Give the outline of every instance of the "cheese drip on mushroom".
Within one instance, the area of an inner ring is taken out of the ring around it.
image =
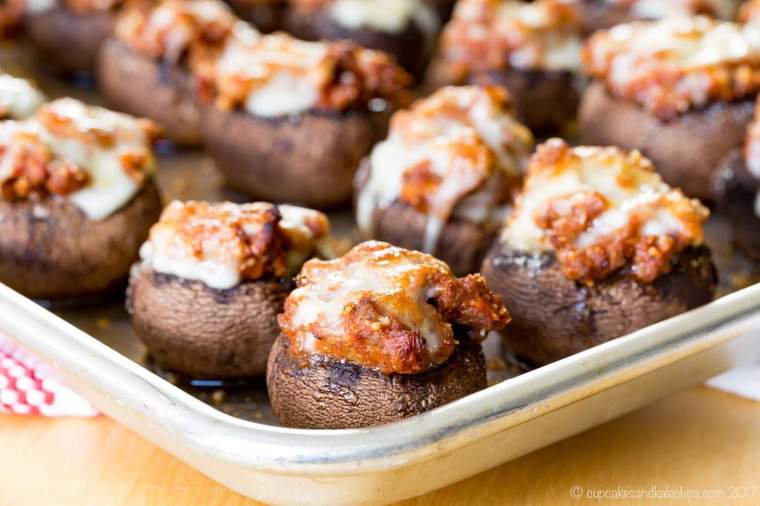
[[[464,219],[485,227],[503,220],[507,204],[503,196],[509,193],[509,187],[519,181],[533,145],[533,138],[529,130],[514,118],[505,92],[499,87],[445,87],[431,96],[415,103],[410,110],[397,112],[392,119],[389,137],[374,148],[368,160],[368,179],[357,195],[357,221],[362,233],[372,237],[375,211],[399,201],[413,206],[428,216],[423,251],[434,254],[444,225],[452,217]]]
[[[308,209],[291,206],[275,206],[269,203],[260,202],[245,204],[174,201],[165,208],[158,223],[152,227],[148,241],[141,246],[140,255],[144,264],[156,272],[173,275],[186,279],[200,281],[214,289],[231,289],[245,281],[254,281],[267,276],[280,277],[291,275],[298,270],[305,259],[315,253],[323,253],[325,240],[329,232],[329,222],[324,214]]]
[[[24,173],[31,161],[17,154],[30,142],[42,149],[49,158],[47,164],[65,164],[86,176],[87,184],[64,197],[83,211],[89,219],[98,220],[106,218],[128,203],[139,192],[146,177],[154,171],[155,165],[152,153],[152,141],[156,131],[151,122],[90,105],[65,97],[42,106],[34,116],[22,121],[7,121],[0,123],[0,183],[4,183]]]

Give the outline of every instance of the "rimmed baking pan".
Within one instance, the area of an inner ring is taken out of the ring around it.
[[[501,382],[485,390],[419,416],[401,422],[369,429],[328,431],[288,429],[233,417],[204,403],[66,321],[6,287],[0,285],[0,331],[61,371],[69,384],[105,413],[219,482],[244,495],[273,504],[381,504],[417,495],[452,483],[579,432],[734,367],[760,359],[760,284],[721,298],[708,305],[560,361]]]

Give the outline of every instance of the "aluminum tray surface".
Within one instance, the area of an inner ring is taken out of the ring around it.
[[[0,284],[0,330],[58,368],[74,388],[109,415],[216,480],[245,495],[274,504],[382,504],[440,488],[598,424],[729,369],[760,358],[760,285],[752,286],[699,309],[545,367],[520,375],[506,362],[498,339],[487,340],[490,388],[420,416],[386,426],[362,430],[313,431],[278,428],[270,410],[263,384],[190,387],[168,374],[161,377],[147,370],[144,349],[134,336],[120,297],[81,309],[56,309],[57,316]],[[162,155],[159,183],[165,198],[243,201],[244,196],[225,190],[212,161],[198,151]],[[717,218],[709,224],[709,240],[722,274],[721,291],[723,295],[757,280],[755,267],[729,250],[725,227]],[[335,232],[347,243],[354,238],[350,213],[331,215]],[[24,70],[25,55],[0,48],[0,65]],[[47,90],[55,95],[71,91],[43,78]],[[92,93],[73,91],[80,98],[96,102]]]

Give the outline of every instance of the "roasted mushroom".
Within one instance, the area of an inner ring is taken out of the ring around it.
[[[194,145],[200,142],[200,112],[196,92],[198,87],[192,70],[203,60],[220,47],[231,34],[237,23],[240,30],[253,30],[239,22],[226,5],[217,0],[164,0],[157,3],[144,3],[125,9],[117,23],[114,36],[103,43],[99,56],[97,83],[99,89],[112,107],[134,114],[152,118],[159,123],[168,137],[181,145]]]
[[[734,19],[740,0],[593,0],[582,0],[578,3],[582,13],[583,23],[589,33],[599,29],[608,29],[616,25],[638,20],[652,20],[699,15],[705,15],[728,20]]]
[[[396,106],[407,103],[409,76],[381,53],[363,49],[349,42],[302,42],[280,33],[270,35],[230,38],[221,55],[201,74],[204,87],[213,100],[204,110],[202,125],[206,146],[232,186],[256,197],[272,201],[296,202],[318,208],[329,208],[347,204],[351,199],[353,177],[362,158],[368,154],[374,144],[385,136],[390,115]]]
[[[514,119],[507,93],[501,87],[445,87],[431,96],[415,103],[411,109],[397,112],[392,119],[389,137],[377,145],[356,177],[356,217],[360,230],[365,236],[433,254],[447,263],[458,276],[477,271],[484,255],[512,202],[512,194],[519,187],[522,174],[533,147],[533,137],[529,130]]]
[[[393,56],[399,64],[415,76],[421,77],[432,53],[441,24],[438,13],[430,0],[387,0],[380,2],[373,0],[292,0],[286,18],[285,29],[298,38],[308,40],[332,40],[351,39],[363,47],[384,51]]]
[[[627,153],[617,148],[580,147],[572,148],[560,139],[552,139],[540,147],[531,161],[522,192],[504,230],[489,252],[483,264],[482,271],[490,287],[503,298],[514,318],[505,339],[515,355],[529,363],[539,365],[554,361],[624,335],[709,302],[716,287],[716,275],[709,251],[703,244],[702,224],[710,214],[698,201],[686,198],[680,190],[672,189],[663,182],[650,162],[636,151]]]
[[[480,343],[491,330],[501,329],[509,320],[509,315],[497,296],[490,291],[479,274],[457,279],[445,263],[423,253],[401,249],[382,242],[366,242],[357,246],[340,259],[329,261],[312,260],[306,263],[297,279],[299,285],[286,300],[284,313],[277,318],[282,330],[270,354],[267,371],[267,384],[274,414],[284,426],[308,428],[354,428],[378,425],[417,415],[486,387],[486,365]]]
[[[727,222],[733,231],[733,241],[742,252],[754,260],[760,261],[760,200],[760,100],[756,108],[754,119],[750,126],[742,149],[735,149],[728,155],[713,178],[713,195],[717,213],[727,217]]]
[[[264,374],[269,351],[279,332],[275,315],[282,311],[284,299],[294,286],[292,277],[304,261],[318,251],[328,232],[328,220],[322,213],[292,206],[277,206],[267,203],[239,204],[174,201],[165,209],[140,252],[143,260],[132,268],[128,297],[128,306],[136,334],[161,366],[187,377],[211,379],[248,377]]]
[[[125,0],[15,0],[23,2],[23,22],[30,41],[36,47],[43,59],[49,66],[65,75],[88,74],[94,71],[100,46],[112,33],[116,16]]]
[[[445,84],[488,83],[504,86],[512,97],[519,118],[536,133],[554,133],[575,119],[579,99],[578,76],[580,72],[581,25],[579,16],[574,4],[560,0],[538,0],[532,3],[500,0],[461,0],[456,6],[452,20],[445,27],[441,43],[428,75],[429,86],[435,88]]]
[[[752,119],[755,98],[760,90],[760,28],[696,17],[652,22],[637,22],[598,32],[591,37],[584,51],[585,69],[597,81],[586,90],[580,112],[581,137],[584,144],[613,145],[626,149],[638,149],[653,161],[666,182],[681,189],[688,195],[702,199],[710,199],[710,183],[713,173],[727,153],[742,144],[747,125]]]
[[[160,213],[161,204],[157,188],[151,177],[155,165],[150,146],[157,130],[151,123],[99,108],[87,106],[72,99],[60,99],[41,107],[35,115],[23,121],[7,121],[0,123],[0,274],[0,281],[30,297],[40,299],[73,299],[117,288],[126,277],[151,226]]]

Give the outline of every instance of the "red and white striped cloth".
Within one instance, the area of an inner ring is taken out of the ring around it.
[[[71,416],[88,417],[94,416],[99,413],[85,400],[61,384],[52,368],[37,359],[6,337],[0,335],[0,413],[8,413],[38,415],[53,417]]]

